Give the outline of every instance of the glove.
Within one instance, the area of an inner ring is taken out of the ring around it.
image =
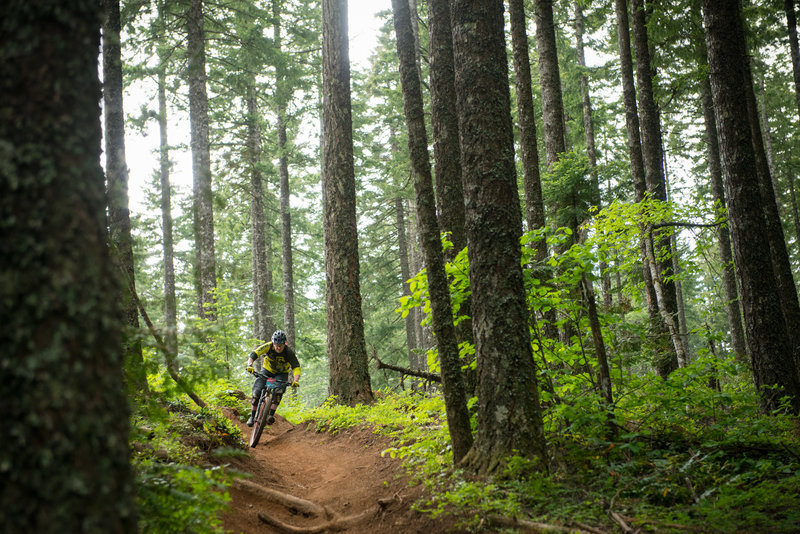
[[[293,381],[291,385],[292,388],[298,388],[300,384],[296,381]]]
[[[253,366],[248,366],[246,369],[247,372],[251,374],[255,373],[254,372],[254,370]]]

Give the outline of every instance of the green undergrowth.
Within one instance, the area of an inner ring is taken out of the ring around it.
[[[612,511],[631,527],[647,532],[796,532],[800,519],[800,446],[797,435],[798,419],[782,411],[768,415],[758,414],[756,395],[748,379],[735,379],[743,373],[732,363],[702,359],[673,373],[669,379],[631,378],[625,390],[615,392],[616,406],[612,416],[603,410],[596,396],[589,394],[544,405],[549,456],[546,469],[539,460],[521,455],[508,458],[504,469],[490,476],[477,476],[453,467],[442,398],[409,393],[382,396],[374,405],[351,408],[337,405],[333,399],[316,409],[296,408],[291,415],[295,422],[312,421],[317,430],[335,433],[343,429],[366,425],[378,434],[390,437],[392,445],[382,454],[402,459],[415,480],[428,486],[428,498],[415,504],[417,510],[437,516],[454,514],[465,531],[482,532],[487,528],[483,518],[493,514],[559,525],[586,524],[609,530],[620,528],[609,518]],[[710,375],[723,380],[721,388],[709,388]]]
[[[200,534],[218,534],[223,532],[221,517],[231,500],[227,490],[237,473],[221,465],[227,457],[246,453],[242,449],[242,436],[240,431],[221,411],[222,407],[238,407],[239,400],[233,388],[220,383],[202,392],[202,398],[215,407],[200,408],[187,399],[150,401],[138,406],[131,420],[131,463],[136,479],[139,532],[159,534],[169,532]],[[156,390],[153,398],[166,399],[172,397]]]

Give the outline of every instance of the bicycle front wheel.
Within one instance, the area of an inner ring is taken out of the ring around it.
[[[254,425],[252,430],[249,444],[251,448],[255,448],[257,445],[261,436],[266,423],[267,414],[271,403],[271,395],[263,396],[262,397],[259,403],[254,420]]]

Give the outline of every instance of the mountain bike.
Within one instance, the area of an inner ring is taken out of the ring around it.
[[[251,448],[255,448],[257,445],[265,426],[271,425],[274,421],[274,417],[269,414],[270,408],[273,403],[277,404],[291,382],[279,380],[263,374],[259,376],[266,378],[266,385],[262,391],[258,402],[249,444]]]

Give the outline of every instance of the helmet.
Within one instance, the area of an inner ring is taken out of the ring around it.
[[[272,336],[272,342],[276,344],[285,344],[287,341],[287,337],[284,331],[280,330],[276,330]]]

